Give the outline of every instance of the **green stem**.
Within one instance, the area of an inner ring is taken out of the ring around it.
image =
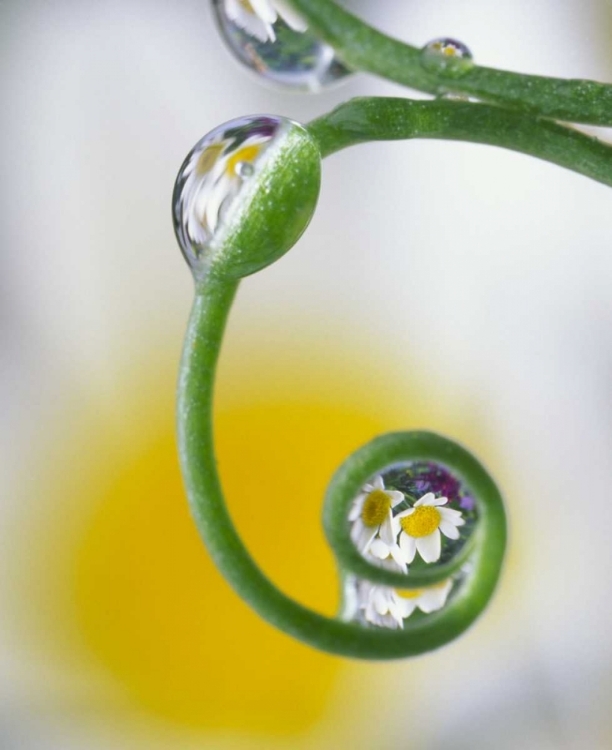
[[[270,623],[310,645],[333,653],[367,659],[385,659],[418,654],[438,647],[452,640],[469,626],[487,604],[499,575],[505,546],[506,527],[503,506],[495,485],[471,455],[451,442],[429,433],[399,433],[383,436],[359,451],[339,470],[331,484],[326,505],[326,529],[346,524],[346,506],[353,487],[384,458],[389,463],[408,454],[415,456],[437,454],[458,470],[478,493],[481,514],[473,571],[457,593],[444,609],[423,619],[407,622],[404,631],[371,628],[326,617],[304,607],[281,592],[260,570],[244,546],[233,524],[225,503],[216,467],[212,429],[214,377],[225,325],[237,287],[236,282],[211,278],[199,284],[188,328],[180,370],[178,390],[178,433],[180,457],[191,510],[200,533],[215,563],[239,595]]]
[[[550,118],[572,122],[604,126],[612,126],[612,85],[586,80],[570,80],[522,74],[476,66],[458,76],[448,73],[431,71],[423,67],[419,49],[392,38],[374,29],[330,0],[290,0],[307,22],[310,29],[334,48],[339,59],[352,69],[371,73],[421,91],[436,95],[449,92],[462,94]]]
[[[497,146],[520,152],[561,166],[612,187],[612,146],[569,127],[514,111],[483,104],[452,101],[418,101],[408,99],[375,97],[353,99],[339,106],[331,112],[311,122],[307,129],[318,140],[323,157],[345,148],[366,141],[421,138],[463,141]]]

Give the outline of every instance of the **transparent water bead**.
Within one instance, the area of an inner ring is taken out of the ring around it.
[[[271,262],[288,250],[301,235],[311,218],[317,199],[320,181],[320,157],[317,145],[302,126],[286,118],[263,115],[236,118],[216,128],[201,139],[189,153],[179,171],[173,194],[173,216],[175,232],[182,251],[196,278],[203,278],[214,264],[231,276],[238,277],[249,274]]]
[[[350,71],[337,60],[333,48],[320,40],[308,30],[301,18],[283,0],[213,0],[213,11],[222,36],[231,52],[239,61],[265,81],[298,90],[315,92],[345,77]]]
[[[473,493],[449,469],[441,464],[428,461],[417,461],[391,466],[365,483],[360,494],[354,500],[349,513],[350,537],[361,555],[370,563],[391,571],[407,573],[434,565],[442,565],[469,551],[468,544],[478,520],[478,509]]]
[[[453,75],[461,75],[467,73],[474,65],[472,53],[466,45],[459,41],[449,38],[439,38],[431,41],[424,46],[421,51],[421,63],[426,69],[436,72]]]

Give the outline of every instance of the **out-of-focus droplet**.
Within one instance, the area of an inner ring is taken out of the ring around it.
[[[182,251],[196,278],[203,278],[215,262],[223,274],[235,277],[246,275],[268,264],[288,250],[301,234],[310,220],[318,194],[320,178],[320,157],[317,144],[302,126],[286,118],[266,115],[240,117],[216,128],[196,143],[178,172],[173,195],[173,216],[175,232]]]
[[[465,550],[478,522],[478,508],[472,491],[444,465],[430,461],[412,461],[391,466],[365,483],[360,494],[354,501],[349,514],[350,537],[363,557],[372,564],[396,572],[404,572],[409,576],[410,572],[448,563]]]
[[[213,0],[213,11],[222,36],[233,55],[263,80],[297,90],[314,92],[345,77],[350,71],[336,58],[333,48],[320,40],[309,31],[299,15],[282,0]]]
[[[466,45],[459,41],[449,38],[438,38],[427,43],[421,50],[421,64],[429,71],[450,75],[459,76],[468,72],[474,65],[472,53]]]
[[[449,91],[441,94],[435,98],[439,100],[447,101],[468,102],[470,101],[470,96],[459,93]]]

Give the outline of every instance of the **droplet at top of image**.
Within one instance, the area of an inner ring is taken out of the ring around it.
[[[301,17],[284,0],[212,0],[213,12],[222,37],[233,56],[262,80],[270,84],[299,91],[316,92],[344,78],[350,71],[338,60],[332,47],[317,38],[309,29]]]

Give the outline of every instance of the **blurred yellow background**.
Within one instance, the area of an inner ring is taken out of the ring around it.
[[[169,202],[176,170],[195,141],[217,124],[242,114],[269,112],[307,121],[353,95],[404,93],[396,87],[362,75],[318,96],[300,96],[261,87],[230,59],[217,36],[206,1],[6,2],[0,4],[2,124],[0,210],[1,477],[0,520],[0,749],[130,748],[413,748],[417,750],[612,747],[611,549],[606,522],[612,473],[612,338],[610,190],[536,160],[483,147],[443,143],[370,144],[326,160],[321,200],[314,222],[296,248],[271,268],[243,282],[229,328],[219,376],[216,425],[221,473],[238,527],[258,562],[281,588],[312,607],[333,614],[337,598],[337,576],[318,521],[324,489],[333,471],[349,452],[377,434],[393,429],[427,426],[471,445],[505,489],[512,530],[510,557],[498,596],[482,619],[459,641],[432,655],[393,664],[358,663],[316,653],[272,629],[249,611],[215,572],[189,518],[175,453],[173,401],[178,358],[193,289],[173,236]],[[485,2],[366,3],[350,5],[381,28],[416,44],[446,33],[466,41],[484,65],[568,77],[610,78],[610,6],[598,0],[524,0],[499,8]]]

